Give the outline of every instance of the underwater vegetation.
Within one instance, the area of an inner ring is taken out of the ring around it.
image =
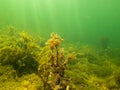
[[[107,49],[110,45],[110,39],[107,37],[102,37],[100,43],[101,41],[101,45],[103,49]]]
[[[104,47],[102,53],[99,49],[90,47],[88,45],[74,44],[63,42],[63,38],[59,36],[59,35],[55,33],[51,33],[49,39],[45,39],[45,42],[41,41],[40,37],[36,38],[28,33],[23,31],[18,31],[18,29],[12,26],[7,26],[9,27],[2,28],[0,31],[0,90],[119,90],[120,88],[120,66],[119,68],[120,60],[119,54],[118,52],[120,49],[116,49],[109,47],[109,41],[111,41],[107,38],[103,38],[101,41],[101,47]]]
[[[62,48],[60,48],[60,44],[62,43],[63,39],[61,37],[54,33],[51,33],[51,38],[47,40],[49,41],[46,42],[46,45],[48,45],[50,49],[49,57],[47,58],[49,58],[47,62],[42,65],[40,65],[39,70],[38,68],[40,78],[44,85],[42,86],[44,86],[44,90],[69,90],[70,86],[69,85],[70,79],[67,77],[65,77],[65,71],[67,68],[67,63],[74,57],[73,54],[69,54],[66,58],[64,55],[64,49]]]

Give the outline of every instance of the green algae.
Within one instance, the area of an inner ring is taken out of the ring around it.
[[[11,26],[6,28],[1,29],[0,36],[0,86],[0,90],[51,90],[84,90],[113,90],[111,89],[119,90],[120,88],[120,77],[119,72],[120,74],[120,68],[118,64],[120,59],[118,53],[114,53],[120,50],[118,49],[116,50],[113,48],[108,49],[107,51],[103,49],[104,51],[101,55],[101,50],[91,47],[87,46],[89,45],[84,45],[64,43],[64,45],[61,45],[62,41],[63,41],[61,37],[58,35],[54,33],[51,34],[51,37],[47,42],[39,41],[42,40],[31,35],[26,32],[17,32],[15,27]],[[110,50],[110,54],[108,54],[109,49]],[[42,44],[45,43],[47,44]]]

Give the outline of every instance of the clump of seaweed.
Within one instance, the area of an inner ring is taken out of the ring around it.
[[[54,33],[51,33],[51,38],[47,41],[46,45],[48,45],[50,49],[49,54],[48,62],[42,65],[40,69],[39,67],[39,75],[43,83],[44,89],[45,90],[65,90],[65,89],[69,90],[70,85],[69,87],[70,79],[67,77],[65,77],[65,71],[67,68],[67,64],[72,58],[73,60],[74,55],[73,54],[69,54],[66,58],[66,60],[64,54],[64,49],[62,48],[60,48],[60,44],[62,43],[63,39],[61,37]]]
[[[36,52],[37,54],[40,49],[40,46],[35,42],[37,41],[33,39],[33,37],[24,32],[18,33],[20,32],[16,32],[14,27],[12,26],[8,27],[10,28],[4,29],[7,31],[4,31],[2,35],[0,37],[0,53],[1,51],[0,56],[0,61],[1,65],[12,65],[13,67],[16,71],[19,77],[20,76],[24,74],[31,73],[37,73],[38,63],[36,59],[35,60]]]
[[[102,37],[100,41],[102,48],[105,49],[109,48],[110,44],[110,39],[107,37]]]

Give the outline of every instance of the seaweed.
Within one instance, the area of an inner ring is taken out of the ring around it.
[[[109,40],[106,39],[101,42],[101,44],[104,43],[102,51],[98,49],[100,48],[94,48],[87,45],[75,44],[74,42],[73,44],[65,43],[62,44],[63,40],[59,35],[55,33],[51,33],[50,37],[48,40],[44,39],[43,38],[41,42],[41,36],[35,38],[30,34],[29,33],[24,31],[20,31],[16,28],[13,26],[9,26],[0,30],[0,84],[0,89],[3,90],[9,89],[10,90],[64,90],[110,90],[114,89],[119,90],[120,88],[120,75],[119,68],[120,70],[119,63],[119,49],[115,50],[114,48],[109,48],[110,45]],[[46,44],[44,41],[47,41]]]
[[[67,59],[64,59],[65,55],[64,57],[64,49],[59,47],[61,43],[64,40],[61,37],[54,33],[51,33],[51,37],[47,42],[46,44],[50,47],[48,48],[50,48],[48,61],[42,65],[39,69],[39,75],[44,85],[43,84],[44,88],[42,89],[47,90],[65,90],[67,87],[68,89],[69,90],[69,85],[70,79],[67,77],[65,77],[65,71],[67,68],[67,64],[72,58],[73,60],[74,55],[73,54],[69,54],[66,58]]]

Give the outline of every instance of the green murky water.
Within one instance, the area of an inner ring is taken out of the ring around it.
[[[119,38],[119,34],[120,24],[119,26],[120,20],[120,5],[119,7],[120,1],[116,0],[115,1],[111,0],[90,0],[92,1],[86,0],[60,0],[28,0],[30,1],[23,0],[17,1],[19,0],[1,0],[0,3],[0,13],[1,11],[0,18],[0,26],[13,25],[19,28],[26,29],[32,32],[32,33],[36,33],[38,32],[43,33],[43,31],[47,35],[51,32],[57,32],[59,33],[68,40],[77,42],[79,41],[87,43],[95,43],[99,42],[99,39],[103,37],[108,37],[111,39],[113,47],[114,45],[119,47],[120,43],[118,39]]]

